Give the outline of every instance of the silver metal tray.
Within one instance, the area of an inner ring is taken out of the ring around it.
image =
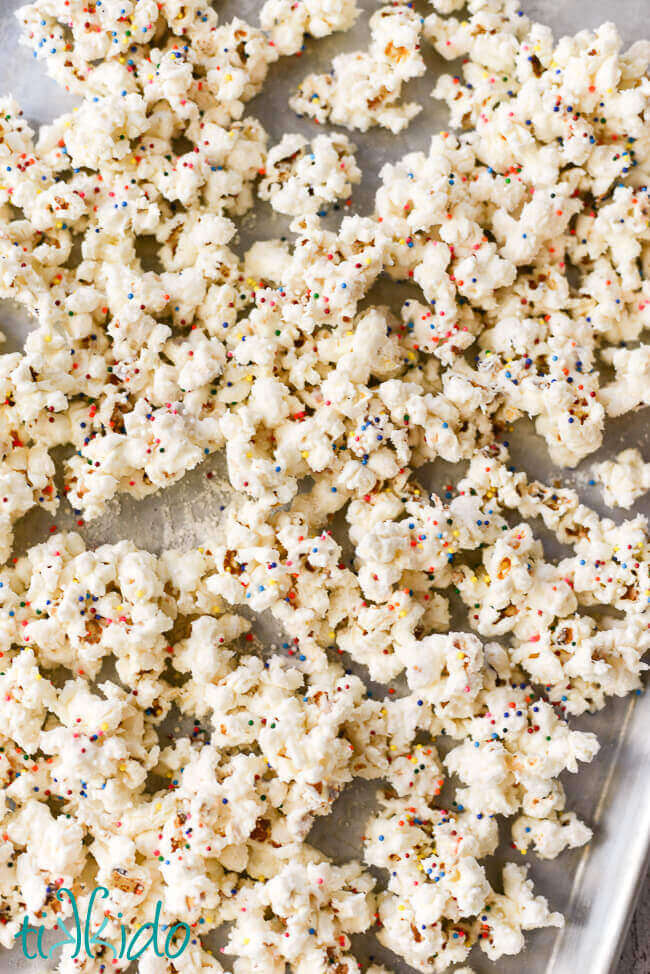
[[[636,696],[615,701],[597,715],[580,718],[575,725],[597,732],[602,748],[596,759],[576,776],[564,775],[569,805],[591,825],[596,836],[589,846],[546,864],[526,856],[538,891],[547,896],[553,908],[564,912],[567,922],[563,931],[547,930],[530,934],[526,952],[492,965],[477,951],[469,959],[478,974],[614,974],[622,943],[647,864],[650,838],[650,698]],[[113,502],[107,516],[80,529],[65,504],[55,522],[59,528],[80,530],[90,546],[129,537],[137,544],[154,551],[199,543],[208,537],[231,493],[225,481],[223,458],[215,456],[163,493],[138,503],[129,498]],[[424,104],[424,110],[399,137],[382,130],[353,135],[365,180],[352,196],[354,210],[369,213],[382,164],[414,149],[427,149],[431,134],[446,127],[446,110],[428,96],[445,64],[430,50],[424,53],[431,70],[409,86],[408,95]],[[309,121],[297,119],[287,106],[289,94],[308,71],[325,69],[336,52],[365,46],[368,38],[367,18],[362,18],[353,31],[318,42],[308,42],[304,56],[282,61],[273,67],[265,90],[247,109],[261,119],[275,143],[286,130],[313,134],[319,129]],[[47,78],[43,69],[26,48],[17,47],[16,0],[0,0],[0,93],[14,93],[31,123],[47,122],[76,103]],[[648,459],[647,410],[611,424],[602,449],[568,474],[553,466],[543,444],[524,424],[511,439],[514,463],[540,478],[562,477],[579,490],[584,501],[604,512],[598,493],[587,485],[591,464],[629,445],[639,445]],[[553,27],[557,35],[615,20],[626,44],[649,34],[650,0],[591,0],[523,0],[524,12]],[[309,840],[338,861],[360,855],[362,827],[375,798],[371,786],[354,783],[337,802],[331,817],[317,821]],[[263,204],[242,222],[238,247],[245,248],[252,239],[278,236],[286,231],[286,223]],[[20,348],[30,324],[9,302],[0,302],[0,328],[9,338],[2,351]],[[41,511],[34,511],[17,528],[17,550],[44,540],[52,520]],[[400,974],[411,970],[369,936],[354,943],[361,961],[373,956]],[[227,0],[217,5],[223,22],[237,15],[255,24],[261,0]],[[15,951],[0,951],[0,972],[35,969]],[[278,637],[263,623],[257,630],[271,640]],[[361,0],[360,5],[372,11],[379,0]],[[433,488],[437,479],[435,469],[424,485]],[[501,827],[505,846],[506,826]]]

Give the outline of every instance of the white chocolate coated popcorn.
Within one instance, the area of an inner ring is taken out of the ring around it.
[[[316,136],[310,143],[300,135],[286,134],[278,145],[271,148],[267,156],[265,177],[259,188],[260,197],[269,201],[275,210],[295,216],[302,214],[320,212],[326,205],[349,196],[353,184],[360,182],[361,174],[353,157],[354,147],[344,135]]]
[[[332,123],[364,131],[375,124],[385,127],[396,133],[400,131],[422,110],[417,103],[400,101],[402,87],[405,82],[424,73],[425,66],[420,53],[420,36],[423,20],[408,4],[398,4],[382,7],[374,13],[370,21],[371,38],[368,50],[338,55],[333,62],[329,74],[307,75],[290,101],[291,108],[299,114],[313,117],[321,124],[328,120]]]
[[[650,489],[650,463],[645,463],[639,449],[630,448],[622,451],[612,460],[607,460],[595,466],[594,471],[596,478],[603,486],[603,496],[606,503],[610,506],[630,508],[634,502]]]
[[[642,336],[650,325],[649,44],[640,41],[624,53],[613,25],[558,40],[505,0],[434,0],[428,18],[401,1],[370,12],[368,48],[335,55],[330,74],[308,73],[291,101],[306,134],[266,135],[252,100],[283,71],[281,56],[307,54],[320,38],[349,29],[360,15],[354,0],[270,0],[259,7],[260,26],[226,21],[205,1],[38,0],[18,11],[23,41],[80,103],[34,132],[11,95],[0,100],[0,297],[20,304],[33,325],[22,350],[0,355],[0,690],[4,717],[0,748],[0,943],[11,946],[23,915],[50,928],[71,909],[55,895],[65,884],[86,908],[94,885],[105,885],[107,931],[151,922],[160,900],[163,924],[190,923],[192,942],[174,963],[146,952],[138,965],[143,974],[222,972],[202,938],[230,923],[224,951],[239,974],[357,974],[353,937],[369,931],[416,970],[435,973],[464,962],[475,943],[493,960],[523,950],[525,930],[562,924],[517,865],[506,864],[497,894],[483,864],[498,848],[500,818],[508,816],[514,849],[550,860],[591,840],[592,831],[568,806],[560,776],[596,758],[598,741],[570,720],[640,687],[650,636],[650,560],[646,518],[638,514],[618,524],[584,505],[575,489],[531,479],[511,464],[503,437],[519,419],[530,419],[556,465],[575,466],[601,446],[607,420],[648,405],[650,357]],[[13,525],[36,505],[52,514],[65,495],[82,527],[121,492],[141,499],[174,483],[216,451],[223,451],[234,498],[197,548],[153,555],[127,540],[90,549],[79,534],[52,531],[46,542],[13,553]],[[433,134],[429,145],[383,164],[370,212],[355,213],[349,194],[362,177],[349,138],[313,124],[400,133],[421,109],[404,86],[426,72],[421,42],[463,65],[434,85],[454,131]],[[353,788],[385,788],[366,827],[360,858],[334,862],[312,846],[311,828]],[[632,447],[596,466],[608,502],[629,506],[648,488],[647,465]],[[286,237],[239,242],[258,198],[292,219]],[[74,959],[68,949],[57,970],[98,974],[102,959]],[[257,639],[259,615],[282,631],[269,650]],[[404,295],[378,304],[372,289],[388,277]],[[437,492],[426,491],[416,476],[435,463]],[[388,873],[381,892],[361,860]],[[67,447],[62,489],[54,462]],[[551,556],[544,530],[566,548]]]
[[[305,34],[316,38],[324,37],[333,32],[348,30],[354,23],[359,13],[355,0],[277,0],[266,0],[260,12],[260,23],[264,30],[268,31],[280,54],[285,55],[295,54],[301,49]]]

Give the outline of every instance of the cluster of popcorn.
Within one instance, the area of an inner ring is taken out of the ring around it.
[[[563,924],[561,914],[549,912],[546,900],[533,894],[526,868],[508,862],[503,869],[503,894],[497,893],[491,886],[479,859],[494,852],[498,842],[498,831],[494,819],[430,806],[425,800],[401,800],[388,797],[383,799],[381,812],[369,822],[366,840],[366,855],[369,863],[389,871],[388,887],[378,898],[380,928],[377,939],[400,955],[416,970],[436,974],[465,959],[476,942],[491,960],[519,952],[524,946],[523,930]]]
[[[637,499],[644,495],[650,488],[650,463],[645,462],[639,450],[635,448],[629,448],[620,452],[615,458],[601,462],[595,466],[594,471],[597,481],[602,484],[604,501],[607,505],[621,507],[629,509]]]
[[[349,196],[353,183],[358,184],[362,177],[354,157],[354,148],[345,135],[318,135],[309,143],[303,136],[296,134],[285,134],[278,145],[270,149],[267,156],[265,175],[258,188],[259,198],[269,201],[275,211],[294,216],[317,213],[321,216],[327,215],[327,205]]]
[[[401,101],[402,89],[406,82],[425,73],[425,64],[419,49],[424,20],[406,3],[398,2],[381,7],[370,19],[371,38],[368,50],[339,54],[334,59],[330,71],[324,74],[309,74],[290,101],[291,108],[300,115],[307,115],[322,125],[326,122],[366,131],[373,126],[381,126],[397,134],[423,109],[418,103]]]
[[[435,0],[428,18],[397,1],[372,13],[368,49],[335,56],[330,73],[307,75],[289,104],[302,116],[364,132],[377,125],[399,133],[422,107],[404,100],[404,84],[426,71],[421,44],[463,64],[461,75],[440,77],[432,95],[448,104],[453,129],[383,168],[371,214],[346,214],[334,230],[322,218],[362,180],[353,145],[343,133],[287,134],[272,148],[262,124],[246,110],[279,57],[302,53],[304,41],[351,28],[360,14],[353,0],[266,0],[256,27],[237,18],[224,25],[206,0],[37,1],[19,10],[24,42],[58,82],[80,98],[77,108],[34,133],[11,95],[0,100],[0,296],[22,304],[34,322],[23,350],[0,356],[0,700],[0,944],[11,947],[24,916],[52,928],[70,909],[56,894],[67,886],[83,911],[97,885],[106,885],[104,937],[119,942],[120,927],[152,922],[160,900],[164,930],[182,921],[193,931],[187,950],[173,963],[145,952],[138,962],[141,974],[221,974],[202,938],[226,923],[235,974],[357,974],[351,938],[376,926],[379,941],[422,974],[436,974],[464,961],[475,943],[493,960],[522,950],[525,930],[563,922],[534,891],[525,867],[509,863],[496,890],[482,864],[499,846],[499,817],[507,815],[514,850],[549,859],[589,841],[592,831],[568,808],[560,776],[595,758],[599,742],[568,720],[638,688],[650,639],[650,545],[643,515],[616,522],[583,505],[575,490],[532,480],[512,466],[501,433],[522,416],[531,419],[557,465],[574,466],[601,446],[605,421],[649,404],[649,327],[649,43],[639,42],[625,52],[612,25],[555,43],[548,29],[528,21],[512,0],[470,0],[463,20],[458,0]],[[59,533],[12,559],[13,524],[36,505],[54,513],[60,501],[52,450],[71,445],[63,491],[81,519],[97,518],[121,492],[140,499],[171,484],[215,451],[223,450],[236,496],[201,548],[151,554],[126,541],[89,550],[78,533]],[[307,841],[313,822],[358,778],[383,783],[379,810],[367,823],[362,859],[336,864]],[[633,448],[593,467],[608,504],[629,507],[650,487],[649,466]],[[258,198],[292,219],[289,238],[256,241],[243,256],[235,252],[237,226]],[[467,463],[463,475],[438,495],[420,486],[417,469],[435,460]],[[127,969],[124,957],[77,958],[64,949],[59,974]],[[411,286],[398,308],[372,302],[369,292],[382,275]],[[284,633],[282,646],[261,647],[249,618],[268,612]],[[566,549],[563,557],[547,558],[535,519]],[[367,866],[389,871],[380,884]],[[441,760],[434,741],[451,740]]]

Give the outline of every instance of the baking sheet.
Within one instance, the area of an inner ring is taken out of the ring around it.
[[[598,757],[577,776],[563,775],[569,805],[593,827],[596,837],[586,849],[567,852],[549,864],[527,857],[536,886],[568,918],[564,931],[546,930],[529,934],[525,953],[492,966],[478,950],[468,959],[479,974],[609,974],[613,972],[639,885],[645,871],[650,833],[650,700],[644,696],[615,701],[598,714],[574,721],[575,726],[596,732],[603,746]],[[55,521],[59,528],[79,530],[90,546],[131,537],[137,545],[156,551],[206,542],[232,492],[227,487],[223,457],[216,455],[163,493],[138,502],[128,498],[113,502],[104,518],[80,528],[65,503]],[[407,96],[424,104],[424,111],[398,137],[382,130],[352,134],[364,179],[352,196],[354,210],[369,213],[381,165],[414,149],[427,149],[431,133],[446,127],[446,109],[429,97],[436,75],[447,67],[428,46],[424,54],[431,71],[407,86]],[[325,69],[336,52],[366,46],[369,34],[366,17],[350,33],[307,44],[304,55],[273,65],[264,93],[250,103],[248,111],[262,120],[274,144],[285,131],[300,131],[311,136],[320,130],[312,121],[297,119],[287,106],[289,94],[308,71]],[[14,0],[0,0],[0,92],[13,92],[31,123],[44,123],[76,103],[53,83],[26,48],[18,48]],[[629,445],[638,445],[648,459],[647,410],[610,423],[603,448],[570,473],[553,466],[541,440],[522,422],[510,438],[514,463],[539,478],[562,477],[577,488],[585,502],[604,512],[598,491],[588,486],[590,468],[598,460]],[[614,19],[626,43],[650,34],[650,0],[594,0],[587,5],[579,0],[523,0],[526,13],[552,26],[558,35]],[[377,784],[357,781],[343,792],[330,817],[316,821],[309,841],[339,861],[360,855],[363,825],[373,805]],[[287,223],[263,203],[242,222],[237,246],[243,250],[254,239],[274,237],[286,232]],[[0,302],[0,327],[7,335],[4,352],[21,348],[30,322],[8,302]],[[53,520],[37,509],[18,524],[16,551],[45,539]],[[406,974],[412,969],[378,945],[372,936],[355,938],[354,948],[361,962],[373,957],[399,974]],[[228,0],[217,5],[223,21],[237,15],[256,24],[260,0]],[[430,489],[458,474],[442,461],[422,472],[423,483]],[[0,974],[12,970],[35,970],[17,952],[0,951]],[[381,285],[372,291],[372,301],[404,300],[407,285]],[[279,636],[265,618],[255,628],[268,644]],[[493,875],[507,855],[493,856],[487,867]],[[360,0],[369,11],[379,6],[377,0]],[[507,823],[501,823],[502,846],[507,846]],[[335,225],[341,214],[333,211],[328,219]],[[618,511],[616,521],[627,515]]]

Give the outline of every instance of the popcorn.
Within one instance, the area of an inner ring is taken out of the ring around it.
[[[528,850],[529,846],[533,846],[536,855],[544,859],[554,858],[566,848],[580,847],[591,839],[593,833],[572,812],[566,813],[561,812],[552,817],[539,819],[528,816],[521,816],[513,823],[512,830],[513,841],[524,855]]]
[[[378,935],[380,942],[405,959],[408,964],[425,973],[443,971],[452,963],[463,962],[476,939],[491,959],[519,951],[523,942],[521,930],[541,926],[560,926],[563,920],[559,914],[550,914],[545,899],[532,896],[532,883],[526,880],[526,869],[506,864],[503,874],[504,895],[495,894],[477,858],[490,853],[498,842],[494,819],[428,807],[423,800],[405,807],[399,800],[384,799],[381,813],[369,823],[366,844],[366,857],[369,863],[389,870],[388,890],[379,896],[378,908],[382,926]]]
[[[420,53],[419,41],[423,20],[406,3],[382,7],[373,14],[370,21],[371,39],[368,50],[336,55],[330,73],[319,75],[307,75],[290,101],[290,106],[298,114],[313,117],[321,124],[328,120],[332,123],[366,131],[373,125],[380,125],[398,134],[421,110],[421,106],[411,102],[400,103],[401,90],[405,82],[424,73],[425,66]]]
[[[266,953],[262,961],[267,970],[281,971],[288,962],[302,974],[311,971],[325,972],[333,962],[348,974],[352,974],[356,962],[347,952],[350,946],[349,935],[366,930],[372,923],[374,900],[372,893],[375,880],[356,863],[335,866],[305,844],[299,855],[282,867],[270,879],[255,884],[245,883],[240,889],[233,915],[234,925],[229,935],[226,953],[236,953],[241,959],[240,970],[251,973],[259,970],[258,943],[264,941]]]
[[[556,779],[563,769],[577,773],[579,761],[591,761],[600,748],[594,734],[572,730],[556,716],[551,706],[543,701],[530,702],[530,694],[520,688],[496,685],[479,696],[474,715],[465,722],[465,739],[446,756],[445,765],[450,773],[455,773],[468,786],[457,791],[459,800],[465,808],[486,814],[514,814],[520,806],[529,814],[542,818],[547,814],[563,807],[563,791]],[[509,756],[516,752],[514,762]]]
[[[604,461],[593,468],[597,480],[603,485],[603,495],[606,505],[628,508],[650,488],[650,464],[644,462],[639,450],[631,448],[620,452],[613,460]]]
[[[350,29],[358,17],[359,11],[354,0],[301,0],[297,3],[286,0],[266,0],[260,12],[260,22],[263,29],[269,33],[280,54],[289,55],[298,53],[302,49],[304,36],[308,35],[315,38],[321,38],[337,31],[344,31]]]
[[[288,134],[267,154],[266,173],[259,187],[259,194],[262,199],[269,200],[274,210],[294,216],[322,211],[327,204],[347,197],[351,191],[352,184],[360,182],[361,176],[353,155],[354,147],[345,136],[316,136],[311,143],[299,135]]]
[[[381,167],[374,204],[365,215],[347,212],[349,194],[361,178],[352,143],[342,134],[285,134],[275,146],[248,108],[278,57],[302,52],[305,40],[349,29],[359,13],[353,0],[267,0],[257,28],[237,18],[225,24],[204,0],[82,5],[76,0],[37,0],[18,11],[24,42],[80,104],[35,133],[10,95],[0,105],[0,297],[19,303],[33,323],[22,350],[0,356],[0,688],[6,720],[0,735],[0,942],[10,947],[24,915],[50,928],[71,909],[55,895],[65,883],[87,908],[95,881],[111,891],[102,905],[109,934],[154,920],[191,925],[192,943],[174,962],[146,953],[139,963],[144,974],[221,970],[200,939],[225,923],[236,974],[356,974],[350,939],[379,921],[378,939],[417,970],[436,973],[463,962],[476,942],[493,961],[523,949],[525,930],[562,924],[517,865],[504,866],[502,894],[493,889],[482,863],[498,846],[498,818],[510,815],[513,847],[549,859],[591,840],[591,829],[568,808],[560,776],[595,758],[599,742],[569,721],[639,687],[650,640],[648,522],[641,514],[617,523],[582,504],[576,490],[531,479],[511,465],[500,434],[527,416],[557,465],[574,466],[601,446],[606,420],[646,405],[650,358],[641,338],[650,325],[647,119],[649,44],[640,41],[624,53],[612,24],[559,41],[506,0],[471,0],[461,20],[458,0],[435,0],[426,19],[401,2],[372,13],[368,49],[334,56],[331,73],[307,75],[289,104],[302,116],[351,128],[402,131],[422,106],[403,100],[403,85],[425,73],[421,38],[447,59],[463,58],[459,77],[440,76],[432,95],[448,104],[453,130]],[[81,525],[122,492],[141,499],[177,481],[213,452],[223,451],[234,496],[199,548],[150,554],[126,540],[90,550],[78,534],[56,532],[12,559],[14,524],[37,505],[54,514],[60,499],[53,451],[68,446],[63,489]],[[306,842],[312,825],[358,777],[386,788],[365,830],[365,862],[390,874],[382,893],[360,860],[334,863]],[[593,467],[608,503],[629,507],[650,485],[641,453],[630,449]],[[236,234],[258,197],[292,218],[288,237],[255,241],[240,257]],[[466,466],[430,494],[413,471],[438,460]],[[373,303],[371,290],[384,274],[410,288],[396,308]],[[263,612],[282,632],[280,645],[260,646],[255,617]],[[97,966],[66,951],[58,963],[61,974]],[[566,549],[551,557],[535,519]],[[342,201],[347,213],[336,227],[322,218]],[[447,774],[457,776],[446,808],[440,807]]]
[[[549,911],[545,897],[533,895],[533,884],[531,880],[526,879],[527,869],[508,862],[503,868],[503,895],[493,893],[489,899],[490,913],[486,928],[487,937],[480,940],[481,947],[492,961],[504,955],[519,953],[524,944],[523,931],[544,927],[563,927],[563,920],[561,914]]]

